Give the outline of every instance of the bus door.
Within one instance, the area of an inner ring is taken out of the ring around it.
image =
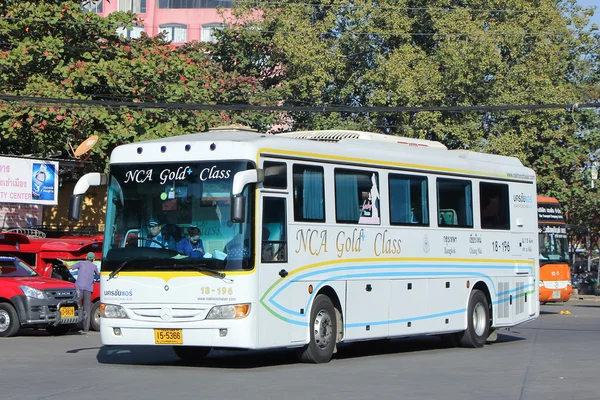
[[[292,277],[289,277],[290,269],[288,265],[288,248],[287,215],[288,200],[286,196],[271,194],[263,194],[260,209],[260,218],[256,218],[259,225],[260,242],[259,249],[259,296],[263,303],[260,307],[259,336],[262,345],[269,343],[286,344],[306,342],[307,329],[300,322],[303,318],[302,309],[306,307],[307,291],[302,283],[294,281]],[[275,282],[279,282],[276,288],[272,286]],[[278,329],[271,329],[276,325]],[[261,319],[267,318],[268,322]]]

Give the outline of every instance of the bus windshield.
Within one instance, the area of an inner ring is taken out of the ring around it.
[[[250,205],[246,204],[245,223],[233,223],[230,219],[230,202],[233,178],[236,173],[254,167],[247,162],[237,161],[231,162],[204,162],[164,163],[148,165],[132,164],[112,164],[110,170],[110,181],[108,191],[104,249],[103,271],[113,271],[118,268],[123,269],[125,261],[135,259],[135,263],[127,263],[126,270],[178,270],[206,268],[217,270],[252,269],[251,239],[252,225],[248,212]],[[248,199],[248,186],[242,194]]]
[[[540,256],[540,260],[547,261],[568,262],[568,258],[567,237],[565,232],[564,234],[564,227],[557,227],[553,228],[546,226],[539,235]]]

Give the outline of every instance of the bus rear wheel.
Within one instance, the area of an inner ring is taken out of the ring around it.
[[[321,294],[316,297],[311,310],[310,329],[310,343],[299,351],[299,357],[300,361],[308,363],[324,363],[329,362],[334,352],[336,346],[337,332],[337,323],[335,309],[329,297]]]
[[[490,325],[489,304],[486,297],[482,291],[478,290],[473,290],[470,296],[467,315],[467,328],[464,332],[460,340],[461,347],[477,348],[483,347],[489,334]]]
[[[176,355],[181,359],[188,362],[195,362],[203,360],[209,353],[211,349],[210,347],[188,346],[173,346],[173,349]]]

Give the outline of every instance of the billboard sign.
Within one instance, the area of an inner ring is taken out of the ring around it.
[[[0,157],[0,203],[15,203],[49,205],[56,205],[58,196],[58,162],[23,158]]]

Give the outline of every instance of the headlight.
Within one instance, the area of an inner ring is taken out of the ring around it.
[[[216,306],[211,309],[207,315],[206,319],[238,319],[245,318],[249,314],[250,308],[250,304],[238,304],[236,305],[232,305]]]
[[[40,290],[27,286],[20,286],[20,288],[25,295],[26,296],[31,298],[40,299],[46,299],[45,293]]]
[[[119,318],[123,319],[128,318],[125,310],[122,306],[102,303],[100,307],[101,315],[102,318]]]

